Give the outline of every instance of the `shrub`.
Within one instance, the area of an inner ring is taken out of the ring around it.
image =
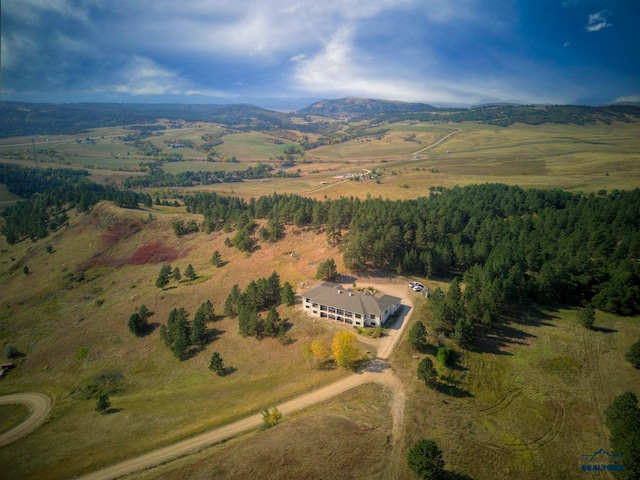
[[[640,341],[633,344],[625,355],[625,359],[631,363],[635,368],[640,369]]]

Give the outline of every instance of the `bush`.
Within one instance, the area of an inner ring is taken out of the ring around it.
[[[20,357],[23,356],[23,355],[16,346],[15,346],[11,344],[6,344],[4,348],[4,352],[7,359],[15,359]]]
[[[440,347],[437,352],[437,358],[440,363],[445,366],[450,366],[452,355],[450,350],[446,347]]]
[[[589,329],[593,329],[593,327],[595,320],[595,310],[589,305],[583,309],[578,312],[578,319],[582,326]]]
[[[640,340],[632,345],[628,351],[625,355],[625,359],[631,363],[635,368],[640,369]]]
[[[407,457],[408,464],[411,470],[416,474],[419,479],[440,479],[444,477],[444,462],[442,454],[435,441],[431,440],[423,439],[417,442],[410,450]]]

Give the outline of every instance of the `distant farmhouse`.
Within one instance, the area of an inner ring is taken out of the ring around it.
[[[384,294],[374,294],[367,292],[355,292],[340,285],[329,282],[323,282],[302,294],[304,310],[311,315],[322,318],[326,318],[362,327],[367,326],[380,327],[400,308],[401,302],[400,298]]]

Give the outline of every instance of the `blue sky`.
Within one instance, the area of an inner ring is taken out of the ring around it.
[[[2,0],[1,58],[2,88],[1,100],[19,99],[81,101],[166,99],[210,97],[274,107],[296,104],[301,107],[313,99],[353,96],[432,103],[438,105],[469,105],[489,101],[516,101],[526,103],[599,104],[620,101],[640,101],[640,2],[631,0],[183,0]]]

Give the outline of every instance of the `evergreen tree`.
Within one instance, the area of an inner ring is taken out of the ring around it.
[[[135,311],[129,318],[128,326],[129,330],[137,336],[142,336],[148,327],[148,324],[146,318]]]
[[[145,319],[146,320],[147,320],[151,317],[152,313],[144,303],[143,305],[141,305],[138,311],[139,315]]]
[[[445,464],[442,455],[442,453],[434,440],[421,439],[410,450],[407,457],[408,464],[411,470],[416,474],[419,479],[426,480],[436,480],[444,478],[445,472],[444,468]]]
[[[209,366],[209,369],[215,372],[219,376],[223,376],[225,371],[223,359],[218,352],[214,352],[212,355]]]
[[[588,329],[593,329],[594,324],[595,320],[595,310],[590,305],[578,311],[578,320],[582,326]]]
[[[163,265],[161,268],[159,275],[156,281],[156,287],[164,289],[169,282],[169,275],[171,275],[171,269],[170,265]]]
[[[273,271],[266,281],[265,295],[265,299],[264,306],[274,306],[280,304],[281,300],[281,293],[280,278],[277,272]]]
[[[474,345],[475,339],[475,327],[473,321],[469,318],[464,319],[460,318],[457,322],[454,328],[453,339],[457,345],[464,349],[467,349]]]
[[[279,328],[280,318],[278,313],[275,307],[271,307],[266,317],[265,322],[264,331],[264,335],[268,337],[276,337],[278,333]]]
[[[429,386],[433,384],[437,376],[436,371],[430,358],[426,357],[421,360],[419,364],[417,373],[419,379],[425,382],[425,385]]]
[[[237,284],[234,284],[229,295],[225,301],[224,306],[224,315],[227,316],[234,317],[238,316],[243,296]]]
[[[106,413],[110,408],[111,406],[111,401],[110,403],[109,395],[105,393],[103,393],[98,398],[95,410],[99,413],[102,414]]]
[[[192,264],[188,264],[188,265],[185,270],[185,276],[188,280],[192,281],[196,279],[196,274]]]
[[[212,255],[211,259],[211,263],[215,266],[217,267],[221,267],[224,263],[220,253],[218,250],[215,250]]]
[[[423,351],[426,345],[426,338],[427,332],[426,328],[422,322],[418,320],[411,328],[409,332],[408,341],[415,349],[419,351]]]
[[[316,274],[316,279],[321,279],[325,281],[330,281],[334,280],[337,276],[337,268],[335,262],[332,257],[319,264]]]
[[[202,306],[196,313],[193,320],[190,331],[190,344],[194,345],[203,346],[205,345],[207,337],[207,330],[206,325],[207,319],[206,315],[202,310]]]
[[[281,300],[284,305],[288,306],[292,306],[295,301],[295,296],[291,285],[287,282],[285,282],[282,288],[281,295]]]
[[[638,341],[633,344],[625,355],[625,359],[632,364],[635,368],[640,369],[640,341]]]
[[[613,448],[613,453],[622,454],[622,458],[624,469],[620,474],[620,477],[628,480],[640,478],[640,409],[638,406],[638,399],[634,393],[628,391],[616,397],[612,403],[604,411],[606,424],[611,434],[611,444]]]
[[[257,310],[254,309],[246,305],[242,305],[239,312],[238,317],[238,326],[240,335],[245,336],[257,336],[259,329],[259,316]]]
[[[173,271],[172,274],[172,278],[177,281],[180,281],[181,279],[181,273],[179,267],[176,266]]]

